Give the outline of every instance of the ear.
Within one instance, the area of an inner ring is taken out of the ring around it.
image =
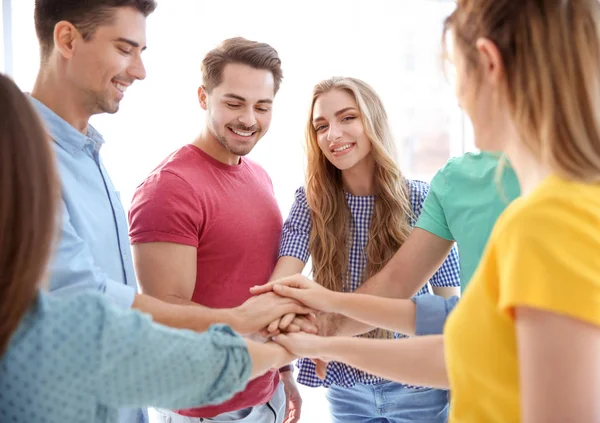
[[[67,21],[59,21],[54,28],[54,45],[57,51],[65,58],[72,58],[76,40],[81,39],[81,34],[74,25]]]
[[[476,43],[476,46],[479,56],[483,77],[487,79],[492,83],[496,85],[503,81],[505,72],[503,60],[499,50],[494,42],[486,38],[479,38]]]
[[[203,110],[207,110],[207,100],[208,94],[206,89],[203,85],[198,88],[198,98],[200,105]]]

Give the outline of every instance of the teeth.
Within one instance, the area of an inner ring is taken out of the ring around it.
[[[347,144],[347,145],[337,148],[332,151],[336,152],[340,152],[345,150],[351,147],[353,145],[351,144]]]
[[[121,92],[124,93],[126,91],[127,87],[126,85],[115,82],[113,82],[114,86]]]
[[[238,130],[232,129],[232,131],[236,134],[241,136],[248,137],[254,134],[252,133],[254,132],[243,132]]]

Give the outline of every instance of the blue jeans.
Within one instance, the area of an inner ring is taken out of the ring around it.
[[[447,423],[449,407],[448,398],[448,391],[428,388],[409,388],[398,383],[385,381],[381,383],[373,385],[358,384],[351,388],[333,386],[327,389],[327,397],[330,407],[333,423]]]
[[[226,423],[282,423],[285,416],[286,402],[286,397],[282,383],[280,383],[271,400],[266,404],[240,410],[225,413],[212,418],[198,418],[182,416],[172,411],[164,409],[154,408],[149,409],[150,423]]]

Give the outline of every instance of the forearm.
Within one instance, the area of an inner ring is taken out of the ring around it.
[[[344,329],[347,331],[353,327],[357,329],[377,327],[404,334],[411,335],[415,334],[415,321],[416,307],[413,301],[408,300],[384,298],[375,296],[355,293],[336,293],[334,304],[336,304],[336,312],[368,325],[361,325],[357,322],[352,325],[348,323],[343,327],[338,329],[338,333]]]
[[[329,339],[322,351],[321,358],[327,361],[339,361],[355,367],[368,373],[401,383],[447,389],[449,386],[444,357],[443,335],[435,335],[395,340],[386,340],[340,337]]]
[[[190,302],[191,305],[175,304],[162,301],[148,295],[136,294],[132,307],[138,310],[151,315],[155,322],[171,327],[177,328],[190,329],[199,332],[206,331],[212,324],[219,323],[227,324],[237,331],[242,331],[240,323],[232,309],[212,309]]]
[[[249,354],[252,362],[252,367],[250,379],[258,377],[271,370],[276,370],[289,363],[295,358],[284,349],[284,348],[272,342],[266,343],[261,343],[250,340],[246,340]]]

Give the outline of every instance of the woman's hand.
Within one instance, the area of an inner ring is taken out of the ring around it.
[[[280,334],[272,338],[272,341],[282,346],[293,355],[297,357],[303,357],[325,361],[330,361],[327,352],[327,345],[332,343],[332,340],[316,335],[299,332],[297,333]]]
[[[280,296],[294,299],[313,309],[328,312],[335,312],[335,298],[336,292],[327,289],[300,274],[291,276],[270,282],[264,285],[252,287],[249,291],[255,295],[271,291],[271,290]],[[289,322],[283,321],[281,323],[291,324],[291,319]],[[285,329],[280,322],[279,329]]]

